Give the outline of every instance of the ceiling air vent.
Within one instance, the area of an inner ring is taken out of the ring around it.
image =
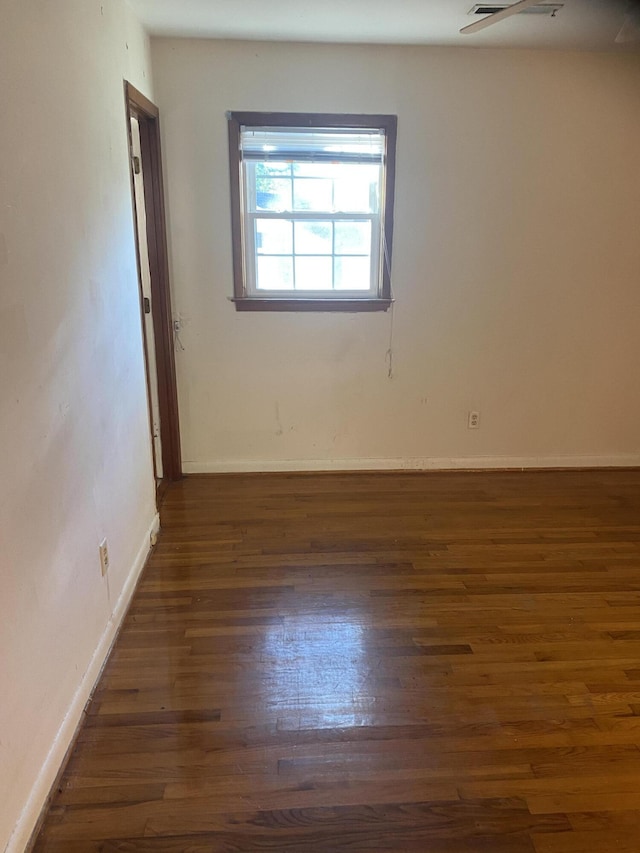
[[[541,3],[524,8],[519,14],[537,14],[553,16],[562,9],[564,4],[560,3],[553,4]],[[477,4],[473,6],[469,13],[471,15],[488,15],[496,13],[505,9],[514,4],[506,3],[504,4]]]

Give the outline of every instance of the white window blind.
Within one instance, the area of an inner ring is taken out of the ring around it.
[[[380,164],[384,163],[385,147],[385,131],[374,129],[329,129],[309,128],[241,127],[240,144],[241,158],[245,160],[280,161],[361,163]]]

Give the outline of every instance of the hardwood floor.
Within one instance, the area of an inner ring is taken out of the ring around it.
[[[634,853],[640,852],[640,471],[195,476],[169,489],[162,512],[163,530],[88,713],[73,754],[34,849],[54,853],[104,851],[336,853],[344,851],[415,853]]]

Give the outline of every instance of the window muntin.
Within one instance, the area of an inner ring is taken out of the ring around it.
[[[390,123],[393,131],[393,152],[395,148],[395,117],[317,117],[334,120],[325,125],[309,121],[309,126],[293,123],[296,118],[310,120],[316,117],[288,115],[292,124],[270,124],[250,123],[251,114],[231,114],[230,145],[237,145],[238,209],[234,218],[234,230],[241,230],[240,248],[235,240],[234,263],[241,266],[241,282],[236,268],[236,299],[289,300],[381,300],[388,295],[388,266],[382,260],[390,257],[390,241],[384,237],[388,206],[387,170]],[[348,119],[386,119],[377,126],[350,126]],[[234,183],[234,151],[232,146],[232,190]],[[257,114],[261,119],[270,114]]]

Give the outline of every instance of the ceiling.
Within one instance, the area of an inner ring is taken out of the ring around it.
[[[640,43],[617,45],[614,40],[622,25],[628,0],[556,0],[565,4],[555,17],[535,14],[518,14],[472,35],[459,35],[459,29],[479,18],[468,14],[476,0],[324,0],[180,0],[129,0],[131,6],[152,35],[228,39],[403,44],[424,44],[449,46],[623,50],[639,50]]]

